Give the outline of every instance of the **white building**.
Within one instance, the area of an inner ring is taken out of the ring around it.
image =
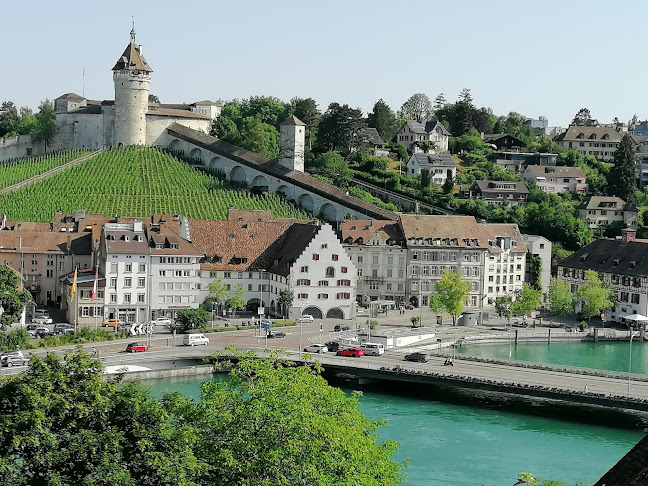
[[[456,165],[451,155],[446,155],[419,153],[414,153],[407,162],[407,174],[413,176],[421,176],[421,171],[425,170],[429,172],[433,182],[440,185],[444,184],[448,177],[455,178],[457,169]]]
[[[410,152],[415,153],[422,150],[417,146],[417,142],[431,142],[435,144],[434,152],[444,152],[448,151],[448,143],[451,136],[450,132],[438,121],[429,121],[424,124],[412,120],[408,120],[398,133],[397,138],[398,142],[404,144]]]
[[[552,242],[543,236],[522,234],[523,240],[527,248],[525,281],[531,285],[535,282],[539,276],[541,286],[543,294],[547,295],[549,288],[551,277],[552,249]],[[539,263],[541,268],[537,268]]]
[[[531,165],[527,167],[522,176],[523,180],[535,180],[537,187],[545,192],[560,194],[564,192],[581,193],[587,191],[586,176],[580,167],[548,166]]]
[[[390,300],[398,303],[406,301],[406,267],[407,250],[404,246],[403,237],[397,222],[386,220],[345,220],[341,221],[339,234],[345,249],[357,269],[357,301],[362,304],[377,300]]]
[[[527,248],[517,226],[513,224],[488,224],[484,226],[489,238],[484,269],[484,306],[493,306],[497,297],[509,297],[513,299],[516,292],[521,289],[525,281]]]
[[[622,223],[626,227],[636,229],[638,228],[638,217],[639,211],[634,205],[627,205],[622,198],[614,196],[592,196],[589,200],[578,206],[578,218],[586,222],[588,228],[593,229],[601,228],[614,223]]]

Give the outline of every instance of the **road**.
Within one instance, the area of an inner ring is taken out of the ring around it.
[[[609,395],[628,396],[628,380],[624,378],[611,378],[556,371],[525,368],[520,367],[455,359],[455,366],[444,366],[444,357],[431,356],[428,363],[415,363],[404,361],[404,351],[390,350],[380,357],[346,358],[324,353],[310,357],[325,364],[335,364],[353,367],[375,369],[400,367],[404,370],[417,370],[436,373],[450,377],[468,377],[521,385],[553,387],[571,391],[585,391]],[[188,347],[182,345],[182,335],[175,336],[175,347],[172,334],[157,334],[152,337],[150,350],[142,353],[130,354],[124,351],[128,342],[146,342],[146,338],[129,338],[112,342],[92,343],[82,347],[89,353],[95,346],[105,366],[134,364],[146,366],[146,362],[166,360],[170,358],[201,358],[220,351],[230,344],[241,350],[252,350],[261,355],[265,355],[266,339],[258,337],[258,330],[234,330],[229,332],[207,333],[211,340],[208,346]],[[333,324],[327,323],[321,332],[319,322],[303,324],[300,337],[300,327],[282,328],[287,333],[285,338],[267,340],[268,349],[280,349],[288,359],[299,359],[301,350],[308,343],[325,342],[339,335],[332,332]],[[630,397],[648,400],[648,382],[630,380]],[[44,356],[48,351],[63,355],[75,350],[74,345],[47,350],[43,349],[29,350],[33,355]],[[2,368],[1,374],[13,374],[23,371],[24,367]]]

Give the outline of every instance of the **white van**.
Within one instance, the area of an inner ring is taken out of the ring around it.
[[[183,343],[185,346],[206,345],[210,342],[209,338],[202,334],[194,333],[185,335],[183,339]]]
[[[360,347],[365,353],[365,355],[379,356],[384,354],[384,346],[380,343],[365,342],[360,345]]]

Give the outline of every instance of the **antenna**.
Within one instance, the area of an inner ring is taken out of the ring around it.
[[[82,84],[82,97],[85,98],[84,89],[85,91],[85,66],[83,67]]]

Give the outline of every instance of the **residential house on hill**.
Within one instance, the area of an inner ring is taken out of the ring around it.
[[[389,220],[345,220],[340,223],[339,236],[344,247],[357,269],[357,301],[362,304],[376,300],[389,300],[399,303],[405,302],[406,298],[405,286],[406,282],[406,263],[407,251],[404,245],[403,236],[397,223]]]
[[[520,139],[510,134],[503,133],[505,134],[487,134],[482,137],[484,142],[491,145],[495,150],[502,151],[519,151],[526,144]]]
[[[538,188],[546,192],[559,194],[565,192],[570,192],[574,193],[587,191],[586,176],[580,167],[573,167],[528,166],[522,176],[526,180],[535,180]]]
[[[456,178],[457,167],[451,155],[441,154],[436,154],[414,153],[407,162],[407,174],[413,176],[420,176],[422,170],[427,170],[431,174],[432,182],[443,185],[448,177]]]
[[[375,156],[386,156],[390,153],[384,149],[385,143],[376,128],[366,127],[361,130],[360,135],[359,135],[362,141],[361,146],[368,148],[372,150]]]
[[[559,145],[567,149],[572,149],[577,151],[582,155],[591,155],[601,160],[608,161],[612,161],[623,135],[618,132],[613,128],[609,127],[593,126],[580,126],[572,125],[564,132],[552,139]]]
[[[598,239],[582,248],[558,263],[558,277],[569,284],[571,292],[576,292],[585,282],[585,271],[590,270],[596,271],[604,281],[609,283],[611,289],[616,293],[617,299],[615,307],[606,313],[606,319],[611,321],[622,322],[624,317],[633,314],[648,315],[648,245],[646,240],[636,240],[636,230],[625,229],[623,233],[622,239]]]
[[[450,132],[438,121],[429,121],[424,124],[412,120],[408,120],[398,133],[397,138],[398,142],[404,144],[410,152],[416,153],[423,151],[416,146],[416,142],[423,141],[431,142],[435,144],[435,152],[443,152],[448,151],[448,143],[451,136]]]
[[[555,166],[557,161],[557,154],[545,153],[532,153],[518,152],[498,151],[490,154],[489,159],[503,169],[513,172],[521,173],[530,165],[540,165]]]
[[[636,230],[638,226],[638,210],[635,206],[626,204],[622,198],[614,196],[592,196],[589,200],[578,206],[578,218],[586,222],[588,228],[593,229],[601,228],[613,223],[620,222],[624,223],[625,227],[632,228]]]
[[[524,182],[514,181],[497,181],[483,180],[481,181],[474,181],[468,190],[464,192],[464,197],[471,199],[480,199],[485,201],[490,204],[509,206],[514,206],[520,204],[526,204],[529,192]]]

